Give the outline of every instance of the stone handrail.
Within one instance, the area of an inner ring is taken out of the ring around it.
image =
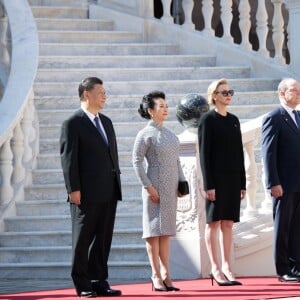
[[[255,3],[256,1],[240,0],[238,7],[234,1],[221,0],[219,11],[213,4],[214,0],[202,0],[202,8],[198,7],[196,1],[192,0],[181,0],[182,14],[181,26],[189,30],[200,31],[205,35],[214,37],[219,36],[222,42],[239,44],[242,49],[255,53],[263,58],[270,60],[279,66],[283,66],[288,71],[298,76],[300,69],[300,58],[298,54],[299,47],[298,36],[298,29],[300,26],[300,5],[299,1],[293,0],[276,0],[258,1],[256,10]],[[171,13],[170,9],[172,0],[160,0],[163,7],[163,14],[160,19],[168,24],[174,22],[174,18]],[[239,21],[233,14],[234,9],[239,16]],[[249,34],[256,42],[255,44],[249,40]],[[232,35],[232,27],[235,27],[235,36]],[[255,45],[257,49],[251,50]],[[267,22],[271,19],[271,25]],[[145,16],[150,14],[145,12]],[[256,11],[255,16],[252,12]],[[198,14],[194,13],[198,10]]]
[[[38,143],[37,134],[37,118],[33,102],[33,86],[38,64],[38,38],[36,26],[33,18],[32,13],[27,1],[11,0],[1,0],[1,4],[9,25],[8,32],[2,32],[1,41],[2,39],[1,51],[5,51],[9,54],[7,58],[1,56],[1,65],[9,65],[9,70],[7,80],[0,103],[0,113],[1,117],[0,128],[0,217],[6,214],[14,213],[14,202],[23,199],[24,186],[31,182],[31,170],[34,163],[37,152]],[[6,49],[3,49],[3,41],[7,35],[11,41],[6,44]]]

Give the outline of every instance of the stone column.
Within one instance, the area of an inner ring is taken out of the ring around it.
[[[205,204],[204,196],[204,192],[202,188],[202,176],[200,168],[197,133],[190,131],[194,129],[188,129],[178,136],[181,144],[181,148],[180,159],[184,174],[189,183],[190,190],[190,194],[178,199],[177,216],[177,236],[172,238],[171,245],[170,263],[172,276],[175,279],[192,279],[205,277],[209,274],[210,266],[208,255],[206,249],[204,236],[205,220],[205,212],[204,208]]]

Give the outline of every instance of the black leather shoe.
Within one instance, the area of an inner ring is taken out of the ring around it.
[[[92,282],[92,286],[94,291],[96,292],[97,296],[108,296],[106,297],[113,296],[121,296],[121,294],[122,294],[120,290],[117,290],[111,289],[107,281],[106,281],[102,283],[98,282]]]
[[[289,275],[287,274],[286,274],[279,276],[278,279],[280,282],[300,282],[300,277]]]
[[[89,298],[93,298],[97,297],[97,293],[93,291],[82,291],[79,293],[79,297]]]

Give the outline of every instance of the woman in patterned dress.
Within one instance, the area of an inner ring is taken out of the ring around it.
[[[177,197],[182,196],[178,194],[178,182],[185,180],[180,163],[179,156],[180,143],[176,135],[164,126],[163,123],[168,117],[168,105],[163,92],[157,91],[153,91],[143,97],[142,101],[138,110],[139,114],[144,118],[150,120],[146,126],[138,132],[134,145],[133,152],[133,165],[138,178],[143,187],[142,191],[143,207],[143,237],[146,242],[146,247],[152,271],[152,287],[156,291],[175,291],[180,290],[172,285],[169,266],[170,236],[176,235],[176,219]]]
[[[230,88],[228,82],[224,79],[213,81],[208,88],[208,102],[216,107],[201,117],[199,129],[199,138],[200,160],[206,197],[206,221],[205,236],[206,244],[211,264],[211,272],[212,284],[214,279],[220,285],[239,285],[241,283],[235,279],[231,269],[230,263],[232,239],[232,230],[234,222],[239,222],[240,214],[240,201],[245,197],[246,187],[246,183],[242,140],[239,120],[236,116],[226,111],[227,107],[231,102],[234,92]],[[218,260],[218,233],[220,230],[220,240],[222,263],[220,264]]]

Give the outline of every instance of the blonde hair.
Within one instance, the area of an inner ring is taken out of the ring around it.
[[[215,105],[215,101],[213,97],[216,91],[219,86],[224,84],[228,84],[228,81],[226,79],[222,78],[223,79],[216,80],[211,83],[208,87],[207,91],[207,95],[208,103],[211,104]]]

